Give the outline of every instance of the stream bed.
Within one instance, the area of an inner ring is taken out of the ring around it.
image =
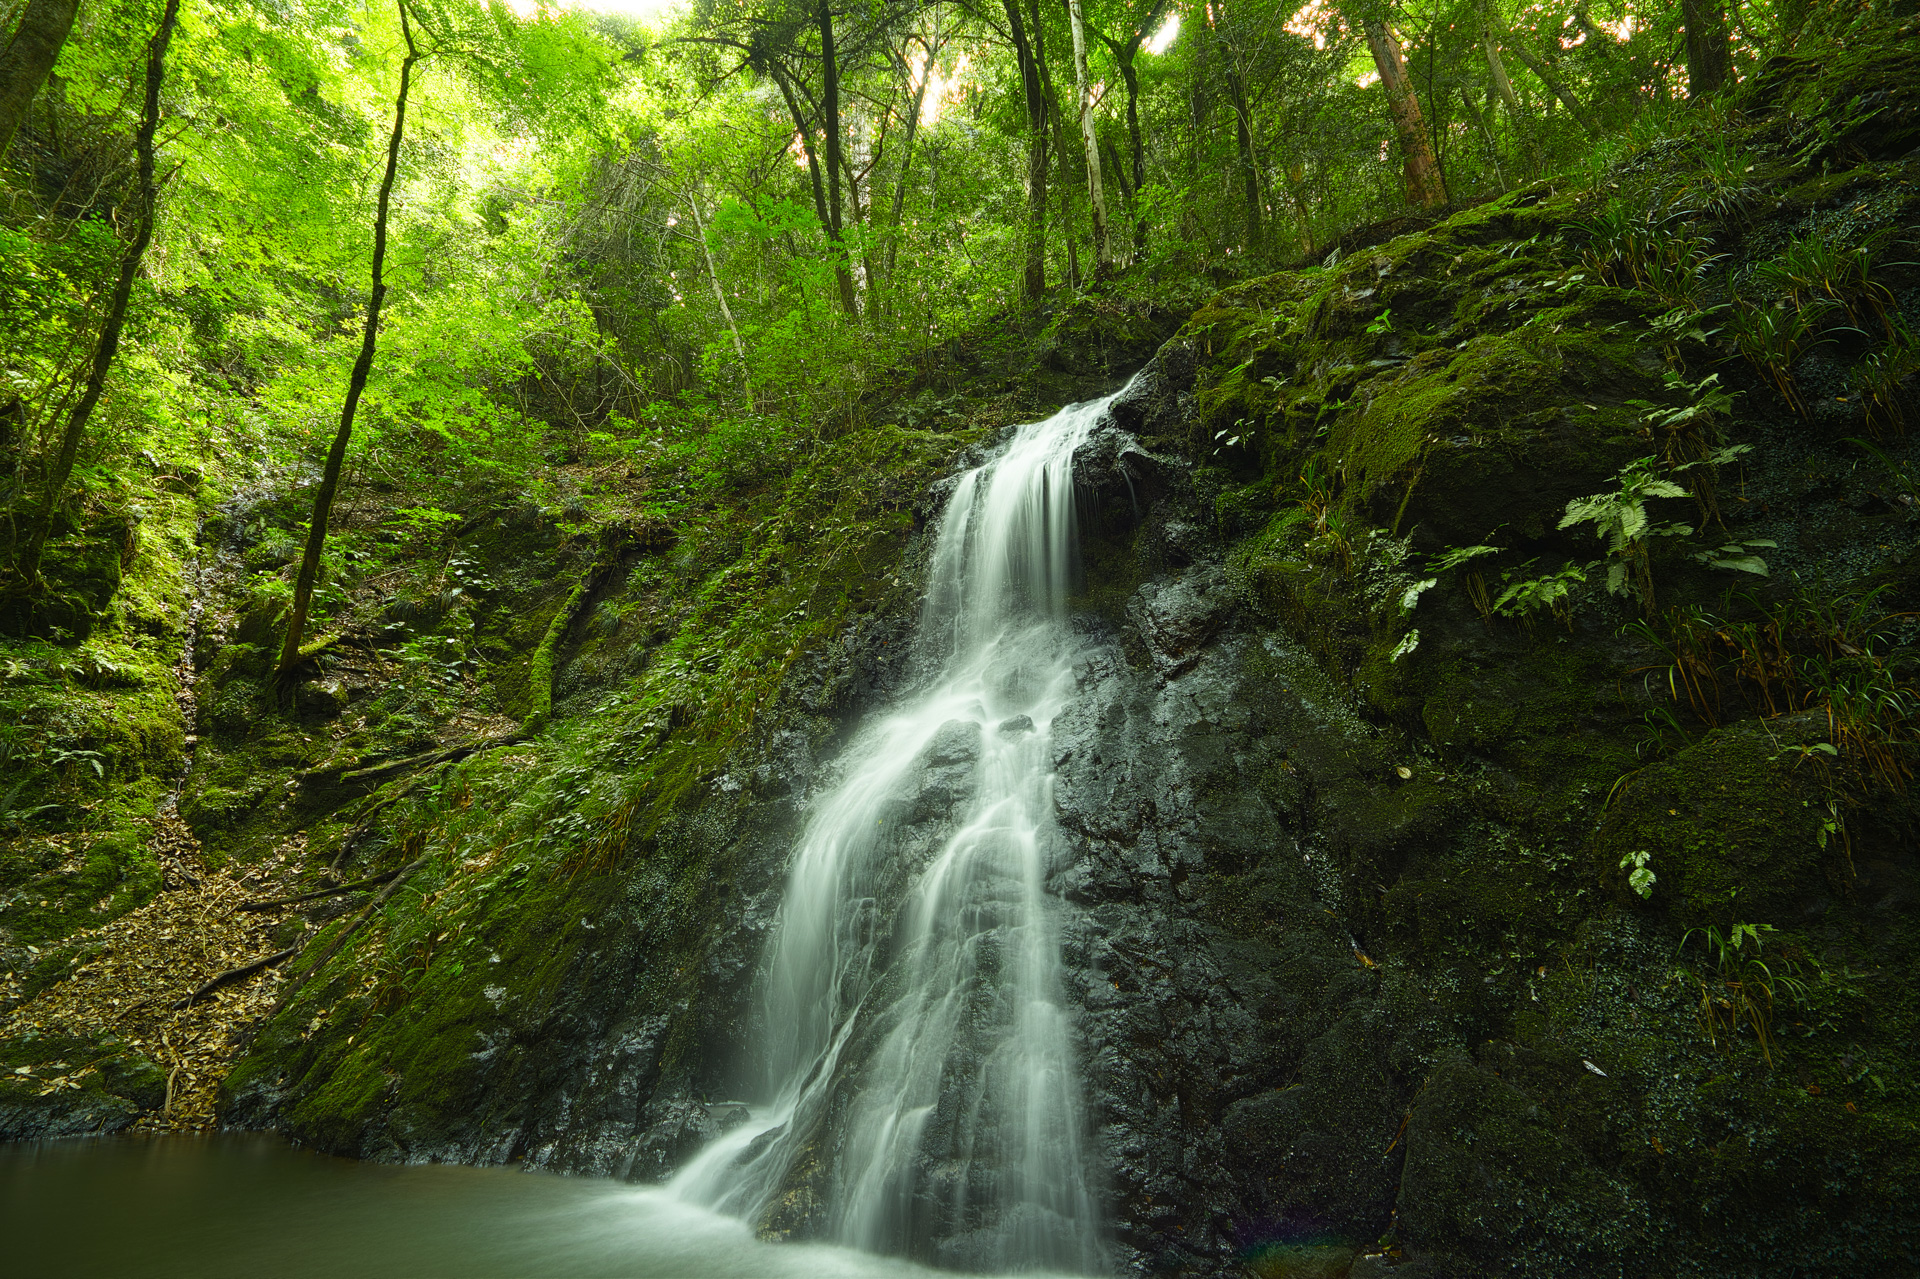
[[[221,1134],[0,1144],[0,1231],[7,1275],[30,1279],[110,1275],[206,1279],[353,1275],[358,1279],[553,1275],[663,1279],[929,1276],[937,1273],[906,1262],[832,1246],[761,1243],[743,1222],[676,1200],[659,1190],[605,1180],[448,1165],[390,1166],[324,1156],[263,1134]]]

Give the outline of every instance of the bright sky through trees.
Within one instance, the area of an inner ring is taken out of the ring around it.
[[[580,8],[595,12],[622,14],[651,23],[657,22],[663,13],[677,4],[680,0],[591,0],[586,4],[567,3],[559,5],[548,4],[549,8]],[[508,0],[508,7],[519,17],[528,18],[538,13],[542,6],[541,0]]]
[[[654,21],[669,8],[677,4],[679,0],[590,0],[592,2],[579,6],[593,11],[624,14],[650,22]]]

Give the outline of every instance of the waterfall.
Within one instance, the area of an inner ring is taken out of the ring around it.
[[[840,781],[813,804],[796,851],[766,964],[764,1048],[771,1104],[705,1149],[672,1183],[677,1195],[766,1224],[805,1218],[811,1230],[850,1245],[974,1270],[1103,1269],[1100,1216],[1085,1165],[1083,1108],[1068,1019],[1061,1005],[1056,905],[1043,890],[1053,852],[1051,724],[1071,693],[1078,648],[1065,618],[1075,554],[1072,458],[1113,396],[1020,428],[998,458],[960,477],[940,521],[916,643],[931,675],[903,705],[863,726],[841,761]],[[947,804],[944,839],[927,839],[927,804]]]

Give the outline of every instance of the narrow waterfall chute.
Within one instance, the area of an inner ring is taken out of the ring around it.
[[[765,1223],[789,1211],[801,1184],[812,1231],[851,1245],[981,1270],[1105,1268],[1098,1201],[1087,1165],[1080,1080],[1060,989],[1059,904],[1045,890],[1053,852],[1051,724],[1071,696],[1080,648],[1066,619],[1075,553],[1072,459],[1114,396],[1020,428],[999,457],[959,478],[940,521],[917,640],[931,676],[904,704],[864,725],[842,761],[841,780],[816,800],[794,854],[766,970],[764,1047],[771,1104],[703,1150],[672,1184],[680,1196]],[[915,844],[901,809],[926,795],[933,772],[957,779],[940,841]]]

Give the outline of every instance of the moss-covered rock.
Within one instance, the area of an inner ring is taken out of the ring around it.
[[[1638,770],[1619,781],[1594,841],[1601,871],[1629,901],[1620,860],[1645,850],[1656,877],[1653,898],[1681,927],[1755,919],[1786,921],[1816,916],[1846,896],[1851,873],[1835,820],[1837,809],[1820,752],[1804,749],[1827,738],[1825,718],[1805,715],[1768,721],[1746,721],[1719,729],[1669,759]]]
[[[1493,1072],[1463,1062],[1441,1067],[1429,1076],[1406,1121],[1406,1168],[1399,1190],[1397,1228],[1409,1247],[1426,1256],[1432,1273],[1443,1276],[1647,1275],[1666,1269],[1655,1255],[1650,1208],[1637,1188],[1590,1157],[1563,1120],[1569,1110],[1598,1119],[1620,1103],[1608,1083],[1574,1061],[1532,1071],[1530,1083],[1558,1094],[1549,1103]]]

